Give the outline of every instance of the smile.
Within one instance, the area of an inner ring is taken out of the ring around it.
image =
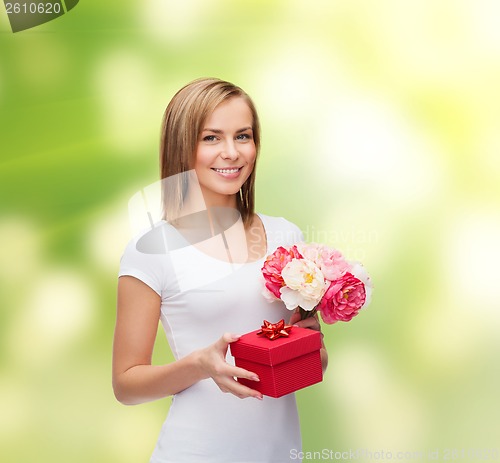
[[[226,174],[233,174],[238,172],[243,168],[234,168],[226,169],[212,168],[212,170],[214,170],[219,173]]]

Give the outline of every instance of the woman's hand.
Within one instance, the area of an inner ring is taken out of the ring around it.
[[[211,377],[223,392],[229,392],[241,398],[248,397],[262,398],[262,394],[237,382],[236,377],[259,381],[255,373],[227,364],[225,360],[228,345],[239,338],[228,333],[212,345],[194,352],[178,360],[162,365],[151,365],[152,354],[160,316],[161,304],[160,296],[143,282],[131,276],[123,276],[119,278],[117,312],[113,351],[113,388],[117,399],[122,403],[130,405],[156,400],[182,391],[203,379]]]
[[[317,313],[313,316],[307,318],[301,321],[301,315],[298,307],[290,318],[289,325],[295,325],[302,328],[307,328],[322,332],[321,331],[321,326],[318,317]]]
[[[225,360],[225,358],[229,344],[239,339],[239,336],[228,333],[225,333],[220,339],[213,344],[199,351],[199,364],[203,373],[206,378],[212,378],[222,392],[227,393],[231,393],[240,398],[254,397],[258,399],[262,400],[262,394],[257,391],[240,384],[235,378],[244,378],[254,381],[259,381],[258,376],[254,373],[238,367],[228,364]]]
[[[327,367],[328,361],[328,355],[323,340],[323,334],[321,331],[321,326],[319,321],[317,311],[314,315],[303,320],[300,320],[301,316],[299,308],[297,308],[290,318],[289,324],[303,328],[307,328],[315,330],[321,333],[322,345],[320,352],[323,372],[325,372]]]

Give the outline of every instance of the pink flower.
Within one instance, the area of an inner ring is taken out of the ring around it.
[[[347,273],[340,278],[332,282],[323,297],[318,308],[321,313],[323,321],[328,324],[332,324],[338,321],[350,321],[359,311],[365,303],[366,297],[365,284],[350,273]]]
[[[322,245],[316,243],[304,244],[301,243],[297,246],[300,253],[307,259],[311,260],[319,267],[323,274],[325,279],[332,281],[337,279],[350,270],[350,266],[343,256],[338,250]]]
[[[320,262],[320,253],[324,246],[316,243],[308,243],[310,244],[302,243],[298,243],[297,248],[303,257],[314,262],[319,268]]]
[[[265,280],[265,286],[275,297],[279,299],[281,295],[280,288],[284,287],[285,283],[282,276],[282,269],[293,259],[301,259],[302,257],[295,245],[289,249],[279,246],[274,253],[268,256],[262,268],[262,273]]]
[[[327,280],[333,281],[339,279],[343,275],[350,270],[350,266],[339,251],[331,248],[323,247],[320,253],[320,261],[319,266],[324,275]]]

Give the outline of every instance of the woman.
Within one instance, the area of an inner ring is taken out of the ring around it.
[[[160,153],[165,219],[150,231],[130,242],[121,260],[118,288],[118,305],[113,354],[113,387],[117,399],[124,404],[137,404],[173,395],[172,403],[150,462],[215,462],[220,463],[289,461],[301,447],[299,424],[294,393],[278,399],[266,397],[238,382],[237,377],[259,381],[255,373],[236,367],[227,353],[229,344],[238,339],[238,335],[258,328],[264,319],[288,319],[290,314],[282,303],[269,304],[262,295],[260,271],[266,256],[280,245],[288,245],[302,240],[302,234],[296,226],[284,219],[254,213],[255,164],[260,145],[259,121],[253,102],[243,90],[230,83],[215,79],[199,79],[187,85],[176,94],[166,109],[163,123]],[[151,357],[159,320],[163,325],[176,361],[165,365],[151,365]],[[320,329],[317,317],[299,321],[299,314],[293,314],[289,322],[307,328]],[[322,358],[324,369],[328,357],[323,346]]]

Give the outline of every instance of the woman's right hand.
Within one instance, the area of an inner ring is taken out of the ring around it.
[[[123,404],[132,405],[159,399],[181,392],[202,379],[212,378],[222,391],[231,393],[241,398],[250,397],[262,398],[262,394],[237,382],[236,377],[258,380],[254,373],[231,365],[225,362],[228,345],[240,337],[227,333],[216,342],[208,347],[195,351],[178,360],[162,365],[152,365],[151,360],[161,312],[161,300],[159,295],[143,282],[131,276],[120,276],[118,286],[117,319],[116,323],[113,350],[113,388],[117,399]]]
[[[255,390],[245,386],[238,382],[235,378],[244,378],[254,381],[259,381],[258,376],[254,373],[244,369],[228,364],[225,360],[226,355],[229,344],[239,339],[240,336],[228,333],[225,333],[222,337],[213,344],[199,351],[199,362],[201,370],[206,378],[212,378],[222,392],[227,393],[231,393],[239,398],[254,397],[262,401],[262,394]]]

